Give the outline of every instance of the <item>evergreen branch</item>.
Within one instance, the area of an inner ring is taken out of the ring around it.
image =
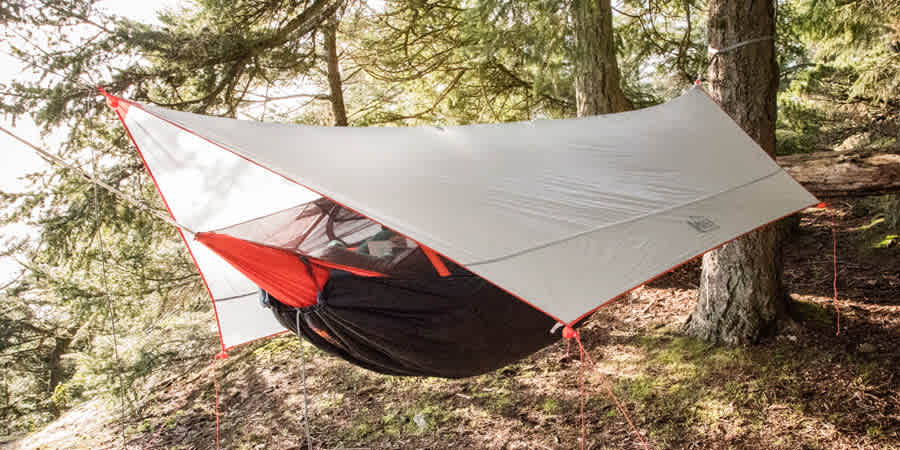
[[[343,4],[344,0],[316,0],[314,3],[276,32],[276,34],[268,38],[255,42],[247,51],[247,56],[255,56],[265,50],[280,46],[284,44],[290,40],[299,38],[313,31],[329,17],[333,15],[338,9]]]
[[[65,9],[58,7],[53,1],[41,1],[41,4],[45,7],[53,10],[65,17],[77,19],[86,24],[88,24],[100,29],[109,34],[113,34],[114,31],[101,24],[97,23],[88,17],[81,14],[74,13],[71,9]]]
[[[269,96],[250,92],[249,94],[261,98],[257,100],[243,99],[242,103],[262,103],[275,101],[290,100],[301,98],[310,98],[320,100],[330,101],[331,96],[327,94],[296,94],[281,96]]]
[[[518,76],[511,70],[501,63],[497,61],[492,61],[491,65],[520,86],[529,89],[533,89],[533,83],[525,80]],[[538,93],[538,95],[548,100],[552,103],[555,103],[566,108],[574,106],[574,104],[568,100],[543,93]]]
[[[386,120],[373,122],[375,124],[387,123],[390,122],[404,120],[420,118],[428,114],[432,113],[455,87],[464,74],[466,73],[467,69],[463,69],[458,71],[456,75],[450,83],[441,93],[432,105],[427,109],[408,115],[396,115]]]
[[[0,127],[0,131],[6,134],[37,152],[49,162],[52,162],[74,171],[90,182],[100,186],[135,206],[148,212],[167,223],[182,229],[192,234],[195,234],[192,230],[177,223],[171,218],[164,215],[142,201],[135,198],[106,183],[81,169],[67,162],[58,156],[40,148],[16,135],[3,127]]]

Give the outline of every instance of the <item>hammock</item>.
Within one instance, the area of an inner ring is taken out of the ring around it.
[[[632,112],[576,119],[438,128],[337,128],[251,122],[172,111],[106,95],[138,149],[172,217],[179,226],[213,300],[223,350],[291,329],[324,348],[364,367],[386,373],[458,377],[492,370],[538,349],[560,336],[550,332],[555,323],[572,327],[599,306],[690,259],[761,226],[818,202],[792,179],[698,87],[665,104]],[[293,308],[301,308],[304,320],[298,331],[291,325]],[[270,307],[261,306],[259,291],[265,291]],[[397,233],[394,239],[377,238],[378,233]]]

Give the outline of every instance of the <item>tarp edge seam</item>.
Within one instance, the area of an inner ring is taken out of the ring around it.
[[[590,234],[609,228],[649,218],[668,213],[672,211],[699,203],[746,187],[780,174],[784,170],[780,168],[770,173],[749,181],[740,185],[735,186],[686,202],[663,209],[626,219],[581,231],[561,238],[548,241],[535,246],[509,253],[502,256],[465,263],[464,267],[470,267],[495,263],[524,255],[539,250],[569,241]]]

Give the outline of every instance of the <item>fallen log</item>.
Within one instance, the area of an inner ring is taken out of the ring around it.
[[[786,171],[815,196],[821,199],[830,199],[846,197],[857,197],[900,192],[900,149],[858,149],[843,151],[827,151],[778,157],[777,161]]]

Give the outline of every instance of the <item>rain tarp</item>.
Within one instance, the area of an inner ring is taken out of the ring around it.
[[[290,226],[290,209],[324,196],[443,255],[564,324],[572,324],[602,304],[685,261],[763,225],[811,205],[818,201],[794,181],[698,87],[669,102],[637,111],[573,119],[445,127],[339,128],[255,122],[191,114],[110,98],[148,167],[174,220],[196,232],[242,229],[241,224],[265,223],[265,231],[254,236],[277,236]],[[257,286],[203,245],[184,236],[213,298],[224,349],[283,331],[273,314],[260,306]],[[257,237],[258,244],[279,245]]]

